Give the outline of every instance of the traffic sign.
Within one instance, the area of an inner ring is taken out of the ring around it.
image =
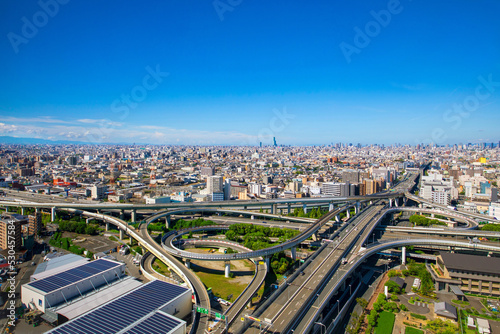
[[[215,312],[215,318],[218,319],[225,320],[225,315]]]
[[[243,318],[242,316],[241,321],[244,322],[245,320],[244,316]]]
[[[208,315],[209,313],[208,309],[203,308],[201,307],[197,307],[196,310],[196,312],[206,314]]]

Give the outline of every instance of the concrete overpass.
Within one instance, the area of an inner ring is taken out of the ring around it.
[[[405,192],[404,194],[406,198],[407,198],[419,203],[424,204],[430,207],[434,207],[442,209],[448,211],[453,211],[455,210],[450,210],[447,206],[438,204],[424,199],[421,197],[415,195],[408,192]],[[457,210],[459,211],[454,211],[473,219],[478,219],[482,221],[497,223],[499,222],[498,220],[491,216],[480,214],[470,212],[463,210]]]
[[[345,205],[338,209],[328,213],[307,228],[295,237],[279,245],[255,251],[232,254],[220,254],[214,255],[192,253],[175,248],[172,243],[174,239],[181,235],[176,231],[171,231],[163,236],[162,241],[163,246],[166,251],[175,256],[188,259],[193,259],[209,261],[227,261],[241,259],[246,259],[262,257],[266,258],[277,252],[283,251],[286,249],[294,248],[302,242],[310,237],[333,218],[342,212],[351,208],[356,204]],[[207,226],[203,226],[195,229],[199,231],[204,230],[208,231],[216,229],[227,228],[227,226],[221,227]],[[182,234],[188,233],[194,229],[190,229],[189,231],[181,231]]]

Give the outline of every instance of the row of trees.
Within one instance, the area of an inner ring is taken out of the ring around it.
[[[98,234],[98,225],[94,224],[88,224],[84,221],[79,222],[75,221],[65,221],[63,220],[59,222],[59,229],[62,231],[74,232],[79,234],[83,234],[94,235]]]
[[[288,214],[288,216],[297,217],[304,217],[313,218],[317,219],[320,218],[327,213],[328,213],[328,210],[322,210],[321,208],[317,207],[318,208],[313,208],[306,213],[305,213],[303,208],[295,208],[292,212]]]
[[[286,240],[292,238],[300,233],[299,231],[291,229],[270,227],[258,225],[246,224],[232,224],[229,229],[228,232],[233,231],[236,235],[248,237],[249,236],[259,236],[271,238],[280,238]],[[227,238],[227,232],[226,236]]]
[[[409,220],[410,222],[415,224],[415,226],[425,226],[427,227],[433,225],[446,225],[446,223],[435,219],[431,219],[421,215],[413,214],[415,215],[410,216]]]
[[[481,230],[490,231],[500,231],[500,224],[486,224],[481,226]]]
[[[185,229],[187,228],[203,226],[216,225],[213,221],[209,220],[205,220],[202,218],[198,218],[196,219],[187,221],[182,219],[177,220],[173,226],[174,231],[175,230]]]

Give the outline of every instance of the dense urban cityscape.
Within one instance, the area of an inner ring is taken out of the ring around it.
[[[3,329],[9,332],[28,332],[27,326],[51,333],[95,332],[110,333],[132,331],[142,333],[228,332],[279,331],[298,330],[305,333],[320,331],[367,333],[390,325],[390,330],[427,330],[442,333],[455,332],[459,326],[495,332],[500,284],[497,255],[500,232],[495,222],[500,218],[498,187],[500,176],[500,150],[498,144],[415,145],[358,145],[340,143],[321,146],[207,146],[2,144],[0,151],[0,177],[2,217],[0,223],[2,295],[6,317]],[[146,296],[145,313],[124,318],[123,302]],[[304,311],[291,320],[284,313],[289,309]],[[91,329],[97,316],[104,327],[102,331]],[[338,299],[325,297],[330,288]],[[484,307],[467,308],[478,303]]]
[[[0,0],[0,334],[500,334],[500,112],[500,0],[458,1],[364,0],[310,2],[291,0],[132,1]]]

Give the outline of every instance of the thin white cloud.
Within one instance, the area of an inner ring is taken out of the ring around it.
[[[90,124],[95,124],[111,126],[120,127],[124,124],[123,123],[117,122],[112,121],[108,119],[78,119],[77,121],[81,123]]]
[[[102,126],[96,122],[81,122],[81,126],[55,124],[51,125],[13,124],[0,123],[0,135],[6,135],[20,137],[33,137],[54,140],[68,140],[85,142],[90,144],[113,143],[122,143],[141,142],[155,144],[163,144],[167,145],[180,142],[186,144],[249,144],[253,145],[258,144],[258,137],[238,132],[212,131],[179,129],[163,127],[158,127],[152,131],[148,131],[148,128],[117,128]]]
[[[58,124],[56,123],[63,124],[69,124],[69,122],[62,120],[53,118],[49,116],[34,117],[22,118],[20,117],[0,116],[0,121],[15,123],[49,123]]]

